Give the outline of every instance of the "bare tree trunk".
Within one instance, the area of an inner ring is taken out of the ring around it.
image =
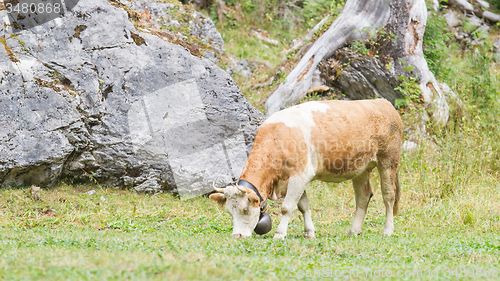
[[[365,28],[385,27],[398,36],[396,42],[390,44],[381,51],[385,55],[393,58],[396,75],[417,76],[425,102],[434,104],[436,108],[432,110],[432,117],[440,123],[445,123],[448,118],[448,106],[439,84],[430,70],[424,58],[422,48],[423,38],[427,16],[425,0],[348,0],[342,12],[332,25],[314,44],[275,92],[271,94],[266,103],[266,108],[270,114],[297,103],[307,92],[311,85],[313,73],[321,61],[330,57],[334,51],[349,41],[363,39],[367,34],[361,31]],[[409,65],[413,65],[414,69],[411,74],[403,68]]]
[[[425,0],[396,0],[391,2],[391,15],[386,27],[398,36],[396,42],[389,44],[381,53],[393,58],[395,66],[396,75],[417,76],[424,101],[429,104],[432,103],[433,107],[429,112],[434,120],[441,124],[447,123],[449,114],[448,103],[439,83],[438,83],[433,74],[429,69],[423,54],[422,44],[427,20],[427,10]],[[414,66],[414,70],[410,73],[402,68],[409,65]]]
[[[385,25],[389,17],[389,6],[390,0],[348,0],[342,12],[327,31],[320,37],[303,57],[297,65],[287,77],[285,82],[267,99],[266,106],[269,114],[273,113],[294,104],[302,98],[310,87],[312,83],[312,77],[314,71],[322,60],[331,56],[335,50],[342,46],[347,40],[355,40],[363,38],[363,33],[361,30],[368,27],[379,27]]]

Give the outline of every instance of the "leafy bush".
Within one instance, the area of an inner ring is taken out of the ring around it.
[[[447,53],[446,46],[451,37],[451,34],[449,30],[443,17],[441,17],[437,12],[433,12],[428,16],[423,42],[423,50],[424,56],[428,64],[430,70],[439,78],[443,69],[443,61],[447,58]]]
[[[378,58],[379,51],[389,43],[397,41],[397,36],[391,31],[384,28],[363,28],[361,31],[367,34],[367,38],[362,40],[358,40],[351,43],[349,47],[353,52],[364,55],[369,55]]]

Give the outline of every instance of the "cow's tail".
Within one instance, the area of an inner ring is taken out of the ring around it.
[[[395,199],[393,209],[393,214],[394,216],[398,215],[399,211],[400,192],[399,174],[399,171],[397,171],[395,181]]]

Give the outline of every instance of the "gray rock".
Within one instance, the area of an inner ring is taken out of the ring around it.
[[[253,72],[252,67],[249,62],[245,59],[238,60],[235,58],[231,57],[230,60],[230,66],[229,64],[226,71],[227,71],[230,75],[239,74],[246,78],[250,78]]]
[[[194,10],[187,11],[180,5],[175,5],[172,3],[166,3],[142,0],[130,0],[130,7],[140,13],[147,11],[151,17],[151,26],[164,29],[167,32],[169,32],[173,35],[181,36],[185,39],[194,36],[207,45],[219,54],[223,53],[224,42],[221,35],[217,30],[215,25],[211,19],[203,14]],[[171,26],[177,28],[185,28],[189,30],[189,34],[178,34],[170,32],[169,28]]]
[[[0,44],[0,187],[36,184],[43,187],[52,185],[62,177],[77,182],[92,179],[103,185],[119,187],[132,187],[149,192],[176,191],[184,198],[210,192],[213,181],[218,187],[230,183],[239,176],[251,148],[256,130],[262,119],[262,114],[247,102],[230,76],[208,60],[192,56],[187,50],[148,33],[141,33],[132,25],[125,11],[103,0],[79,1],[72,12],[63,17],[13,36],[8,25],[0,24],[0,38],[5,37],[5,44]],[[4,18],[6,11],[0,11],[0,18]]]
[[[41,188],[37,186],[32,185],[30,189],[31,193],[31,197],[35,200],[39,200],[41,196]]]
[[[458,18],[455,12],[456,11],[450,10],[448,12],[443,14],[444,17],[447,24],[450,29],[456,27],[461,24],[461,22]]]
[[[219,61],[220,60],[216,57],[214,52],[212,51],[206,51],[203,53],[204,57],[208,59],[214,63],[218,63]]]
[[[218,54],[222,54],[223,50],[224,42],[221,35],[217,30],[215,25],[211,19],[203,14],[199,12],[195,11],[193,14],[193,19],[190,23],[190,33],[210,45],[213,49],[217,51]]]
[[[161,185],[158,184],[158,179],[154,178],[147,180],[141,184],[137,186],[134,187],[135,190],[140,192],[155,193],[161,192],[162,188]]]
[[[498,38],[493,42],[494,48],[495,53],[499,53],[500,51],[500,38]]]
[[[483,20],[473,15],[470,15],[468,18],[471,25],[473,25],[477,27],[479,27],[484,24]]]
[[[250,78],[250,77],[252,74],[252,72],[249,66],[249,64],[247,60],[245,59],[241,59],[237,64],[235,68],[235,72],[239,73],[246,78]]]
[[[478,30],[482,30],[486,32],[489,32],[491,28],[491,27],[485,24],[484,24],[480,26],[479,26]]]
[[[374,57],[364,56],[343,49],[339,49],[334,54],[326,63],[322,63],[319,67],[321,71],[321,77],[326,80],[326,84],[339,89],[344,94],[347,99],[354,100],[376,98],[384,98],[394,104],[396,99],[403,97],[400,92],[395,90],[399,83],[395,76],[378,60]]]
[[[487,2],[483,0],[476,0],[480,5],[486,8],[490,8],[490,4]]]

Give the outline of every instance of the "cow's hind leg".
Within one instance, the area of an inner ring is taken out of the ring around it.
[[[303,215],[304,219],[304,223],[305,237],[311,239],[315,238],[315,229],[312,220],[308,199],[306,193],[305,189],[301,198],[298,203],[298,209],[300,210]]]
[[[285,238],[287,234],[287,230],[290,219],[292,213],[297,209],[298,203],[302,197],[305,190],[306,185],[309,181],[311,177],[296,176],[289,179],[287,193],[285,197],[281,208],[282,216],[281,221],[278,227],[274,236],[274,239],[281,239]]]
[[[388,157],[389,158],[383,159],[379,159],[379,163],[378,168],[380,176],[381,182],[381,190],[384,202],[386,209],[386,220],[383,233],[384,236],[391,236],[394,231],[394,223],[393,221],[394,207],[396,196],[395,192],[396,190],[396,179],[398,166],[398,162],[394,163],[394,161]]]
[[[373,194],[369,180],[370,170],[366,170],[361,174],[352,180],[355,193],[356,206],[356,210],[354,220],[351,229],[348,234],[350,236],[354,234],[361,235],[363,222],[365,218],[368,206],[371,198]]]

